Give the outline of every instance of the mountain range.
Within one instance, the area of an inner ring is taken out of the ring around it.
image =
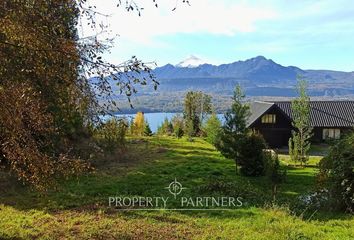
[[[283,66],[270,59],[260,56],[243,61],[237,61],[229,64],[213,65],[205,62],[193,56],[176,65],[168,64],[153,70],[160,83],[159,91],[180,91],[189,89],[200,90],[222,94],[230,94],[237,83],[241,84],[249,96],[282,96],[289,97],[295,95],[294,87],[296,83],[297,76],[304,78],[309,82],[309,94],[315,96],[330,96],[349,95],[354,94],[354,72],[347,72],[324,70],[304,70],[294,66]]]
[[[209,64],[195,56],[191,56],[185,60],[175,65],[169,64],[154,69],[153,72],[160,84],[155,92],[150,84],[137,87],[138,93],[131,98],[135,109],[131,109],[125,97],[121,95],[117,97],[119,108],[126,113],[133,113],[137,111],[152,112],[181,112],[183,108],[183,99],[187,91],[194,90],[203,91],[211,95],[214,103],[215,110],[219,112],[224,112],[230,106],[231,102],[230,98],[236,85],[240,84],[245,91],[247,97],[251,99],[266,100],[283,100],[297,96],[295,88],[297,81],[297,77],[300,76],[309,82],[308,93],[312,98],[317,100],[334,99],[354,99],[354,72],[346,72],[326,70],[305,70],[295,66],[284,66],[262,56],[255,57],[244,61],[238,61],[227,64],[215,65]],[[112,83],[113,91],[116,87],[115,81],[111,78],[108,78]]]

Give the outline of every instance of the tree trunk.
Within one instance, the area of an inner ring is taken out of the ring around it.
[[[238,165],[236,159],[235,162],[235,169],[236,175],[240,175],[238,173]]]
[[[273,202],[275,202],[276,198],[277,188],[277,184],[274,184],[272,190],[272,194]]]

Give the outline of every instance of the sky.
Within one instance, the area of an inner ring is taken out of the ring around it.
[[[261,55],[278,63],[285,66],[295,66],[305,69],[322,69],[346,71],[354,71],[354,1],[350,0],[239,0],[190,0],[190,6],[182,3],[182,0],[157,0],[158,8],[154,7],[153,0],[134,0],[143,9],[140,16],[135,12],[128,12],[122,7],[116,7],[118,0],[89,0],[97,7],[97,11],[109,16],[98,16],[98,20],[108,24],[110,31],[109,36],[117,36],[109,53],[105,53],[104,57],[113,63],[118,64],[128,59],[132,56],[136,56],[146,62],[154,61],[159,67],[168,63],[175,64],[192,55],[196,56],[211,64],[231,63],[240,60],[244,60]],[[86,29],[82,29],[82,35],[90,35]],[[177,5],[176,11],[171,10]]]

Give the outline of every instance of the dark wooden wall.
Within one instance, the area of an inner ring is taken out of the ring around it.
[[[275,114],[276,116],[276,122],[275,124],[267,123],[262,123],[261,121],[261,117],[257,120],[251,125],[251,128],[254,129],[262,134],[269,146],[269,147],[276,148],[284,146],[288,146],[288,142],[291,135],[292,126],[290,121],[280,110],[275,107],[274,107],[270,109],[264,114]]]

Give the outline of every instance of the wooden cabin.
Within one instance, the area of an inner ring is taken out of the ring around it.
[[[261,133],[270,147],[276,148],[284,146],[288,146],[288,142],[291,135],[291,131],[294,129],[292,125],[292,118],[291,101],[266,102],[256,101],[250,104],[251,115],[248,120],[247,126]],[[329,139],[338,139],[346,133],[352,130],[354,126],[354,101],[310,101],[310,123],[313,128],[313,133],[312,142],[323,142]]]

